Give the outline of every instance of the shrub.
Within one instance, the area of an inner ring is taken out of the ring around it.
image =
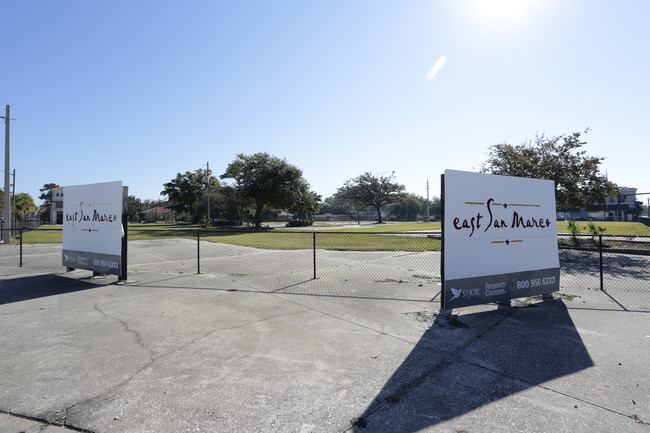
[[[567,227],[569,231],[574,237],[580,234],[581,229],[577,225],[575,220],[569,220],[568,223]]]
[[[606,230],[605,228],[598,226],[596,226],[594,222],[589,222],[586,231],[594,236],[599,235],[605,232]]]
[[[219,221],[213,222],[213,226],[218,227],[233,227],[238,225],[236,221],[230,220],[223,220]]]
[[[295,220],[289,221],[286,225],[286,227],[304,227],[313,225],[313,219],[308,219],[310,220]]]

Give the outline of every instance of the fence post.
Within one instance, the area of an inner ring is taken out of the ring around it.
[[[23,265],[23,233],[25,232],[21,228],[19,237],[20,239],[19,246],[20,244],[19,251],[19,267],[22,267]]]
[[[316,279],[317,277],[316,252],[316,232],[313,232],[313,279]]]
[[[197,274],[198,274],[202,273],[200,271],[200,230],[197,230]]]
[[[128,231],[129,233],[128,224],[128,213],[123,211],[122,218],[122,226],[123,234],[121,240],[120,246],[121,252],[120,267],[121,265],[120,274],[118,277],[118,281],[122,282],[126,282],[128,277]],[[128,197],[128,191],[123,193],[123,200],[126,201],[126,197]],[[125,210],[127,207],[125,203],[124,208]]]
[[[600,281],[600,290],[602,291],[604,290],[603,265],[603,237],[601,233],[599,236],[599,259]]]

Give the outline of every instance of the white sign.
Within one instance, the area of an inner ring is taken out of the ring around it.
[[[87,269],[103,273],[121,275],[121,250],[123,230],[122,223],[123,187],[121,181],[64,187],[63,229],[63,265],[67,267]]]
[[[559,289],[559,260],[558,256],[554,181],[446,170],[444,176],[444,240],[443,251],[445,290],[443,297],[443,308],[451,308],[551,292]]]

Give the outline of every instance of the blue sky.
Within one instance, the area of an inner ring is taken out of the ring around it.
[[[138,198],[158,199],[163,184],[182,172],[204,168],[207,161],[216,176],[240,153],[269,152],[299,167],[313,190],[327,197],[347,180],[363,172],[394,172],[407,191],[426,197],[427,178],[433,195],[440,195],[440,174],[446,169],[479,171],[491,145],[503,142],[518,144],[539,134],[556,135],[592,128],[586,137],[586,153],[607,158],[602,166],[612,181],[650,193],[650,152],[646,140],[650,110],[650,1],[553,0],[327,1],[123,1],[28,1],[0,0],[0,34],[4,46],[0,71],[0,108],[11,104],[11,168],[16,170],[16,192],[26,192],[36,199],[44,183],[71,185],[122,180]]]

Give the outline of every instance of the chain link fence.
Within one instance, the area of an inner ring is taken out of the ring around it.
[[[345,282],[355,282],[354,291],[350,296],[392,298],[398,296],[421,300],[431,300],[440,288],[434,284],[440,283],[440,240],[421,233],[347,233],[270,230],[195,230],[181,231],[173,230],[140,230],[129,233],[129,272],[202,273],[212,276],[215,285],[222,279],[239,284],[241,289],[302,294],[320,294],[343,296]],[[400,286],[399,291],[394,290],[396,284]]]
[[[176,229],[136,229],[128,232],[128,275],[144,272],[167,274],[207,274],[211,285],[216,287],[223,281],[234,282],[243,290],[271,292],[346,296],[433,300],[438,296],[440,287],[441,239],[439,234],[415,232],[377,233],[326,231]],[[587,296],[595,292],[605,292],[613,303],[624,309],[650,310],[650,237],[558,235],[558,243],[562,273],[561,290],[571,296]],[[39,229],[19,232],[10,245],[0,245],[0,276],[34,272],[62,272],[62,229]]]
[[[611,235],[559,235],[558,242],[562,273],[561,285],[563,289],[578,296],[587,296],[595,291],[602,291],[609,297],[608,302],[614,307],[646,311],[650,310],[650,237],[627,237]]]

